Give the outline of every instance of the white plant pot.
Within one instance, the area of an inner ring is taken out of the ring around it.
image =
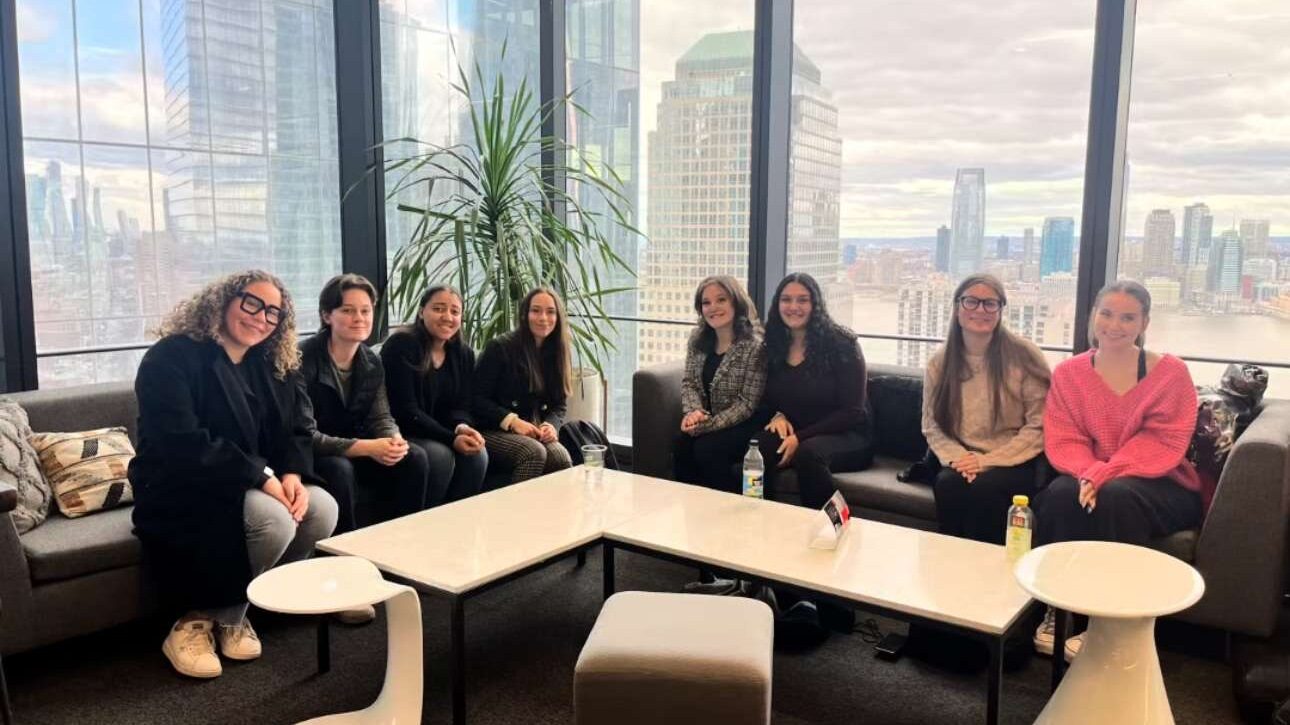
[[[567,420],[584,420],[592,422],[603,429],[604,425],[604,387],[600,376],[593,368],[574,368],[573,373],[572,393],[567,401]]]

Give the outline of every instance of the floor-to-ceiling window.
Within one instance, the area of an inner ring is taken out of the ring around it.
[[[40,385],[46,387],[132,377],[141,351],[92,352],[95,348],[129,346],[150,341],[149,329],[178,301],[219,275],[253,266],[277,273],[298,298],[308,300],[328,277],[340,271],[340,246],[332,6],[328,0],[18,0],[18,35],[28,226]],[[317,324],[305,313],[302,328]]]
[[[1154,298],[1148,340],[1151,347],[1183,355],[1282,362],[1290,358],[1290,138],[1290,56],[1284,51],[1290,30],[1290,6],[1281,0],[1228,0],[1217,13],[1213,4],[1188,0],[1138,0],[1125,159],[1126,187],[1119,252],[1119,275],[1142,280]],[[1216,385],[1223,365],[1194,362],[1190,365],[1197,384]],[[1278,370],[1269,377],[1272,395],[1290,395],[1290,382]]]
[[[679,323],[618,322],[619,349],[606,366],[610,390],[608,433],[617,438],[630,438],[631,376],[638,367],[684,359],[687,336],[697,318],[693,308],[694,287],[705,275],[729,274],[743,282],[748,275],[754,7],[750,0],[714,0],[699,4],[668,0],[646,3],[635,0],[575,0],[568,5],[569,83],[575,100],[590,112],[570,120],[570,139],[586,155],[611,165],[625,181],[624,191],[632,202],[633,220],[646,236],[616,235],[615,248],[636,272],[634,280],[625,274],[614,279],[636,287],[608,301],[609,314]]]
[[[1094,1],[1031,3],[799,0],[795,4],[788,250],[788,270],[810,272],[821,281],[835,317],[860,333],[938,338],[945,336],[953,291],[960,279],[976,271],[994,274],[1006,285],[1009,303],[1004,316],[1013,329],[1040,344],[1071,347],[1075,312],[1075,284],[1095,15]],[[915,341],[862,340],[869,360],[921,366],[936,346]]]

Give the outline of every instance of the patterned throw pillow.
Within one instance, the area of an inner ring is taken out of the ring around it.
[[[52,488],[60,511],[67,517],[77,517],[133,502],[132,490],[127,477],[128,465],[135,453],[124,427],[116,427],[73,433],[34,433],[29,440],[39,455],[41,467]]]
[[[37,454],[27,439],[31,434],[26,412],[20,405],[10,399],[0,399],[0,480],[10,483],[16,487],[18,492],[18,504],[10,515],[19,534],[26,533],[44,521],[49,514],[52,493],[41,472]]]

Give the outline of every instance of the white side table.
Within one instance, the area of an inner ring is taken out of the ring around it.
[[[421,615],[418,595],[411,587],[386,582],[372,562],[356,557],[323,557],[288,564],[270,569],[253,580],[247,588],[248,599],[261,609],[292,614],[322,615],[386,602],[388,638],[386,678],[380,694],[371,706],[362,710],[312,719],[301,725],[347,725],[368,724],[391,725],[420,722],[423,698],[423,673]]]
[[[1185,562],[1147,548],[1117,543],[1088,541],[1051,544],[1031,551],[1019,561],[1014,571],[1020,586],[1035,598],[1061,610],[1088,615],[1090,620],[1081,651],[1037,720],[1036,724],[1096,723],[1174,724],[1154,643],[1154,619],[1186,609],[1200,599],[1206,587],[1199,573]]]

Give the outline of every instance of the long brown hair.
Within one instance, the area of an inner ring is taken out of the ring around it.
[[[991,422],[997,427],[1000,422],[1004,392],[1016,399],[1017,395],[1006,386],[1006,374],[1019,366],[1028,375],[1047,382],[1051,376],[1045,361],[1036,357],[1022,341],[1005,326],[1004,315],[1007,299],[1002,283],[991,274],[975,274],[964,279],[954,291],[950,313],[949,330],[943,350],[940,376],[932,391],[932,405],[933,417],[938,427],[948,435],[958,441],[962,407],[961,384],[973,376],[967,361],[963,332],[958,319],[960,300],[967,290],[976,285],[983,285],[992,289],[1000,300],[999,318],[986,351],[986,367],[991,397]]]
[[[566,398],[572,393],[571,343],[565,308],[561,298],[553,289],[540,286],[530,291],[522,300],[519,306],[515,342],[528,369],[530,390],[541,393],[551,388],[558,388]],[[557,319],[555,328],[540,349],[532,332],[528,319],[530,306],[534,298],[540,294],[550,295],[556,307]],[[545,356],[547,365],[542,361]]]
[[[713,275],[705,278],[699,283],[694,296],[694,308],[698,316],[697,324],[690,337],[689,343],[692,349],[710,354],[716,351],[716,332],[704,319],[702,309],[702,297],[705,289],[712,285],[717,285],[724,291],[730,300],[734,309],[733,332],[736,341],[761,335],[761,325],[754,302],[744,288],[732,275]]]
[[[1094,325],[1100,305],[1106,295],[1114,293],[1122,293],[1134,297],[1140,304],[1144,323],[1149,320],[1152,302],[1149,291],[1141,284],[1132,280],[1118,280],[1104,286],[1096,295],[1088,321],[1088,336],[1090,347],[1095,348],[1099,346],[1096,337]],[[1135,344],[1139,347],[1145,346],[1145,332],[1135,339]]]

